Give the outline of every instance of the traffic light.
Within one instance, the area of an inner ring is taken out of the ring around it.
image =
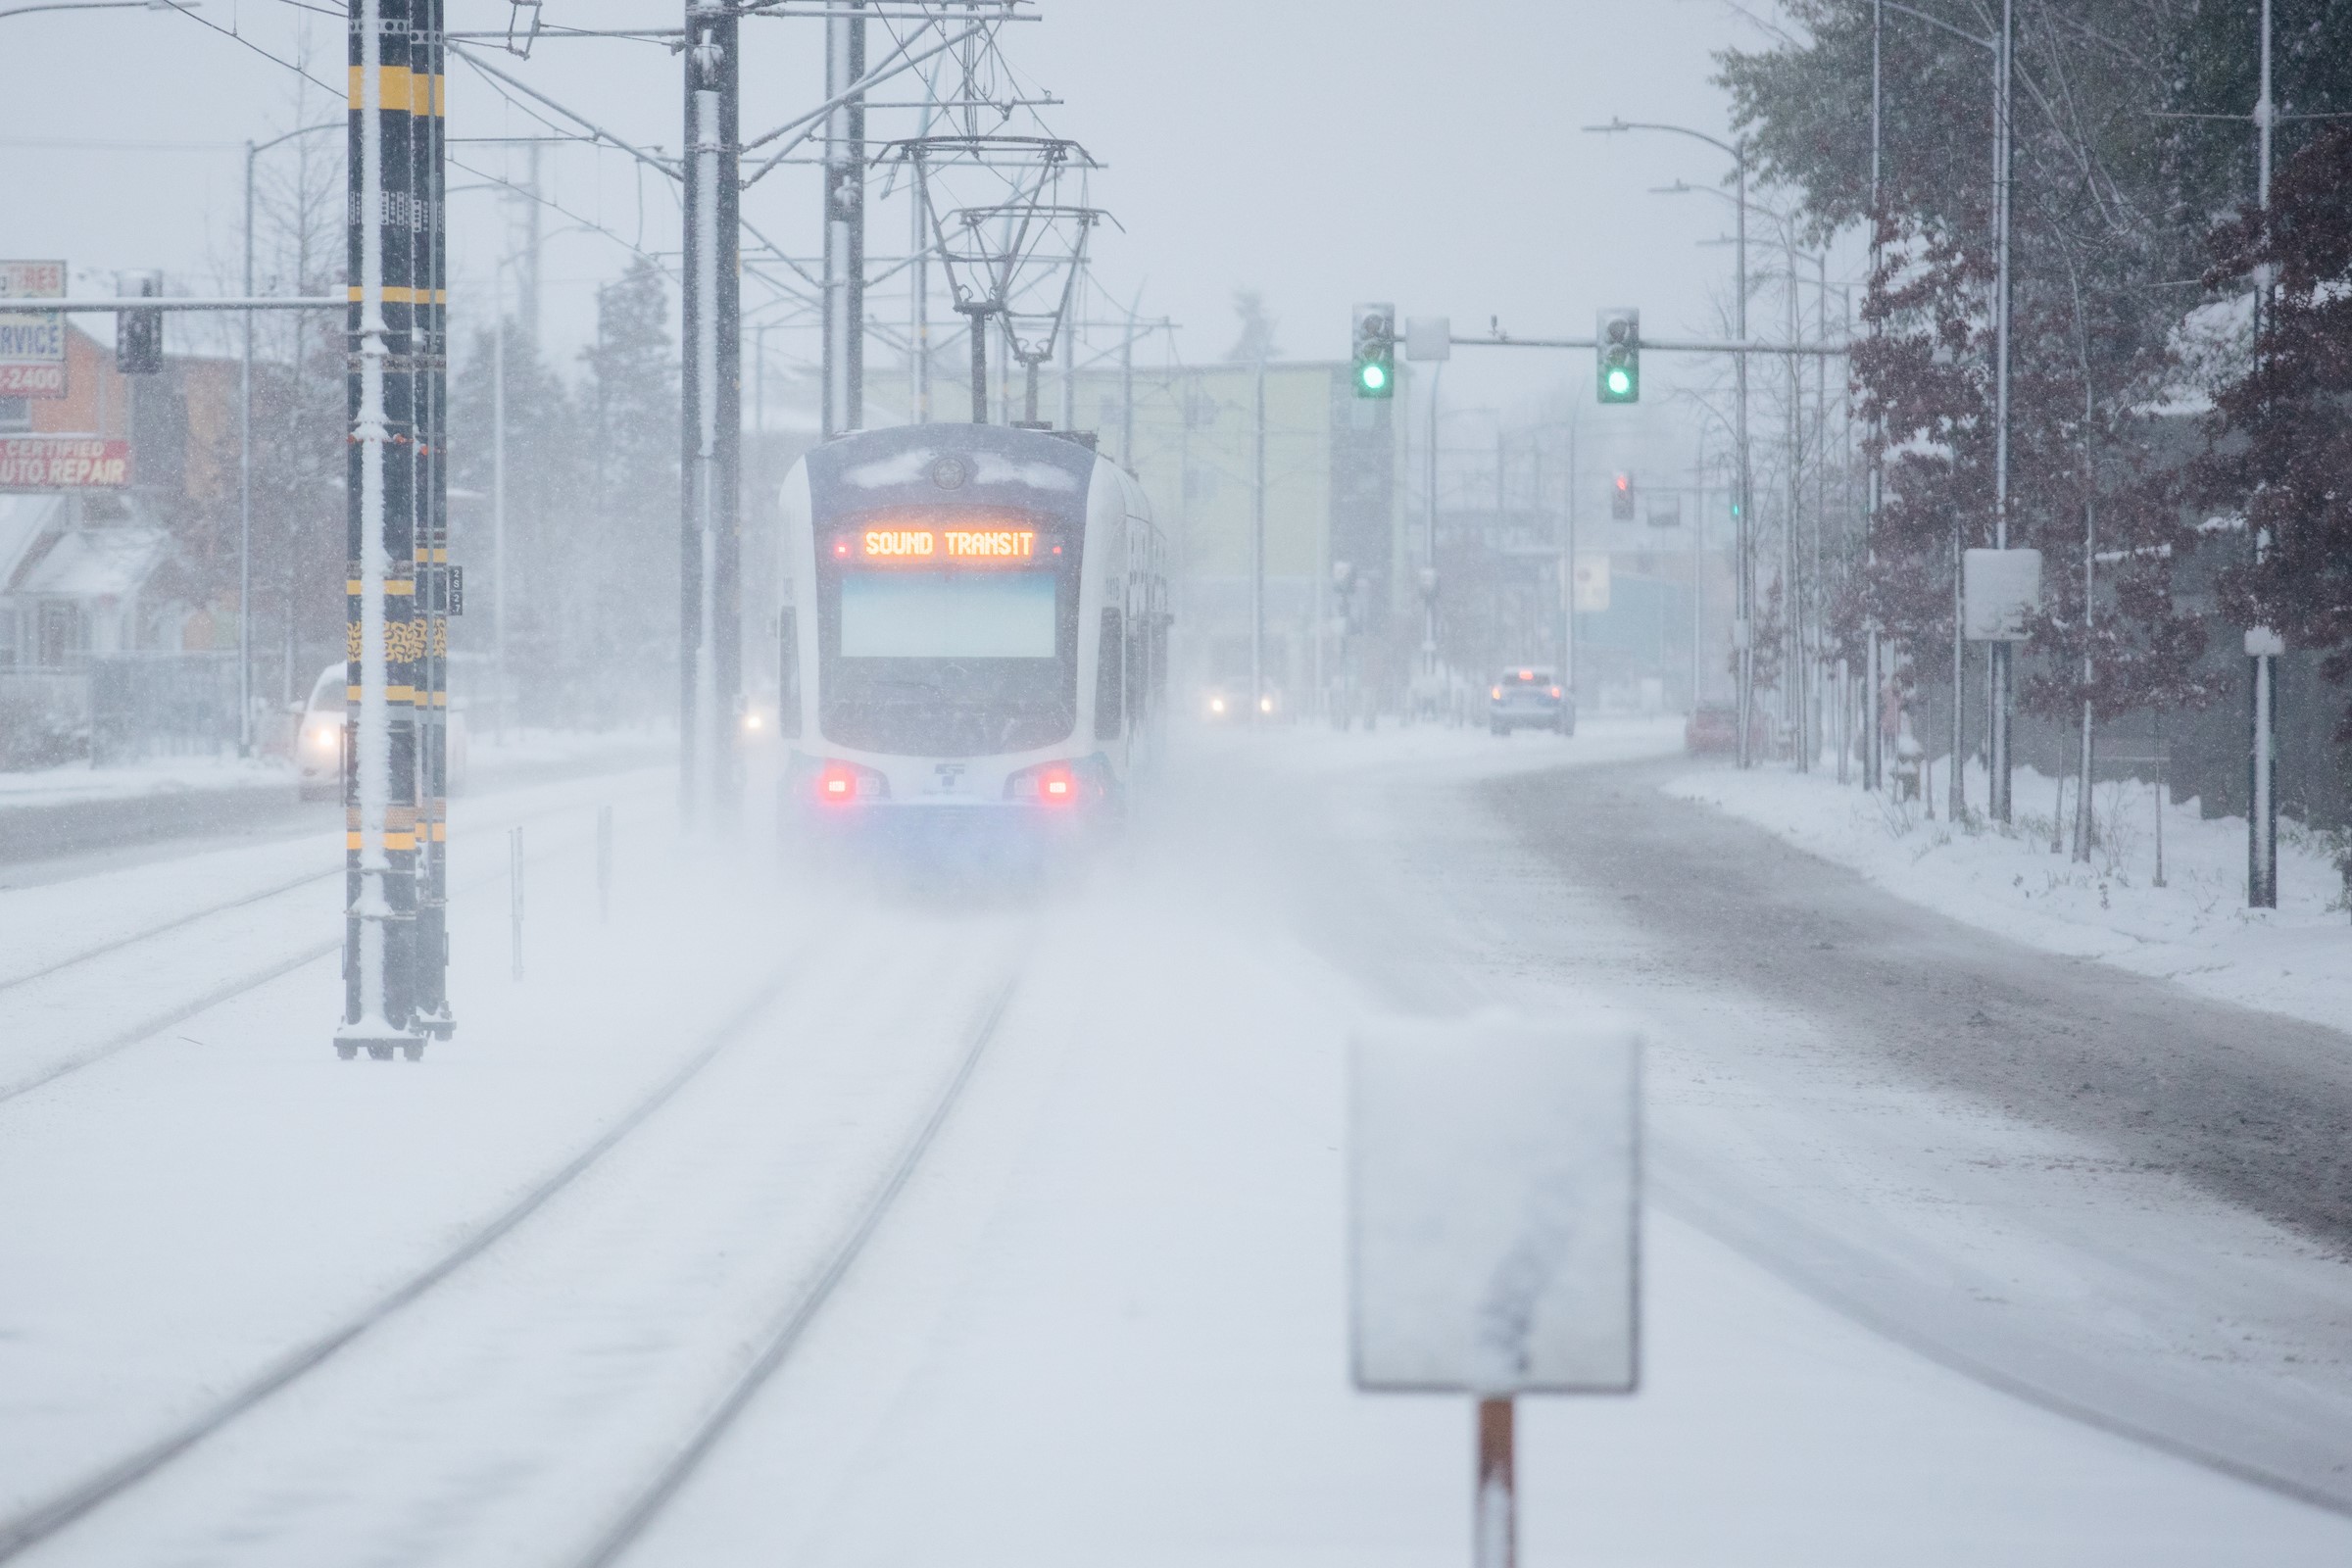
[[[1622,308],[1599,311],[1596,321],[1596,376],[1598,401],[1603,404],[1632,404],[1640,401],[1640,332],[1638,309]]]
[[[1633,479],[1629,473],[1620,472],[1614,475],[1611,496],[1610,515],[1614,521],[1633,521],[1638,514]]]
[[[128,310],[118,313],[117,342],[119,374],[159,374],[163,368],[163,312],[159,310]],[[143,298],[160,294],[160,280],[150,278],[141,280],[139,294]]]
[[[1359,304],[1353,308],[1351,339],[1353,392],[1359,398],[1388,399],[1394,396],[1396,334],[1395,307],[1391,304]]]

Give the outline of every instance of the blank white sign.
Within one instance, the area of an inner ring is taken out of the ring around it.
[[[1637,1384],[1640,1032],[1629,1027],[1479,1020],[1461,1023],[1396,1023],[1363,1031],[1351,1042],[1349,1137],[1353,1375],[1359,1389],[1467,1392],[1485,1396],[1552,1392],[1631,1392]]]

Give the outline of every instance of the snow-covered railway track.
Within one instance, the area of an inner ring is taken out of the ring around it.
[[[27,1048],[28,1062],[0,1053],[0,1105],[158,1036],[339,951],[342,936],[312,893],[344,877],[340,864],[242,891],[144,927],[40,962],[39,968],[0,978],[0,1035]],[[581,808],[569,804],[500,816],[484,832],[580,817]],[[528,863],[536,866],[592,842],[586,828],[547,842],[534,841]],[[502,856],[495,869],[457,879],[452,896],[502,883],[507,874]],[[240,960],[234,950],[251,946],[256,935],[270,943],[261,961]],[[325,928],[332,936],[290,944],[283,938],[297,929],[307,936]],[[175,975],[196,979],[195,985],[175,984]]]
[[[580,1560],[609,1562],[654,1518],[798,1342],[903,1190],[995,1035],[1013,987],[1019,941],[943,929],[922,946],[934,983],[891,992],[891,961],[907,948],[847,921],[800,951],[587,1146],[395,1288],[277,1359],[173,1429],[0,1525],[0,1563],[57,1539],[60,1560],[137,1560],[198,1539],[237,1540],[240,1561],[324,1561],[328,1544],[421,1533],[416,1559],[512,1561],[516,1539],[490,1541],[552,1486],[569,1493],[568,1526],[582,1494],[629,1498]],[[563,1420],[531,1426],[542,1406],[604,1402],[601,1466],[576,1453]],[[710,1263],[751,1239],[750,1289]],[[525,1471],[508,1500],[484,1472]],[[619,1478],[569,1485],[572,1465]],[[449,1540],[453,1506],[467,1524],[463,1543]],[[780,1197],[805,1209],[768,1224]],[[310,1504],[286,1518],[288,1494]],[[523,1535],[547,1541],[545,1518]]]
[[[875,1235],[960,1097],[1000,1024],[1015,985],[1008,979],[992,999],[971,1033],[959,1062],[928,1113],[912,1133],[840,1243],[830,1252],[816,1276],[772,1322],[749,1364],[724,1388],[664,1462],[632,1496],[627,1506],[571,1560],[571,1568],[606,1568],[620,1560],[712,1452],[736,1420],[793,1354],[808,1330]]]
[[[747,1032],[807,965],[796,962],[768,977],[672,1071],[602,1133],[495,1216],[398,1286],[321,1335],[293,1349],[198,1415],[35,1507],[0,1524],[0,1562],[8,1561],[125,1494],[327,1362],[333,1356],[409,1306],[507,1236],[604,1158]]]

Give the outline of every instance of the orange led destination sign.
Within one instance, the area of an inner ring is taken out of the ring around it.
[[[1036,556],[1037,535],[1034,529],[1003,527],[961,528],[909,528],[876,527],[861,530],[855,536],[858,558],[874,563],[965,563],[1028,561]],[[836,556],[848,554],[847,541],[835,545]]]

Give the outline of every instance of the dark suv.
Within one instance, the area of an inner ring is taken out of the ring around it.
[[[1564,736],[1575,733],[1576,711],[1574,698],[1567,694],[1551,670],[1539,666],[1523,665],[1503,669],[1490,690],[1490,732],[1500,738],[1519,728],[1550,729]]]

